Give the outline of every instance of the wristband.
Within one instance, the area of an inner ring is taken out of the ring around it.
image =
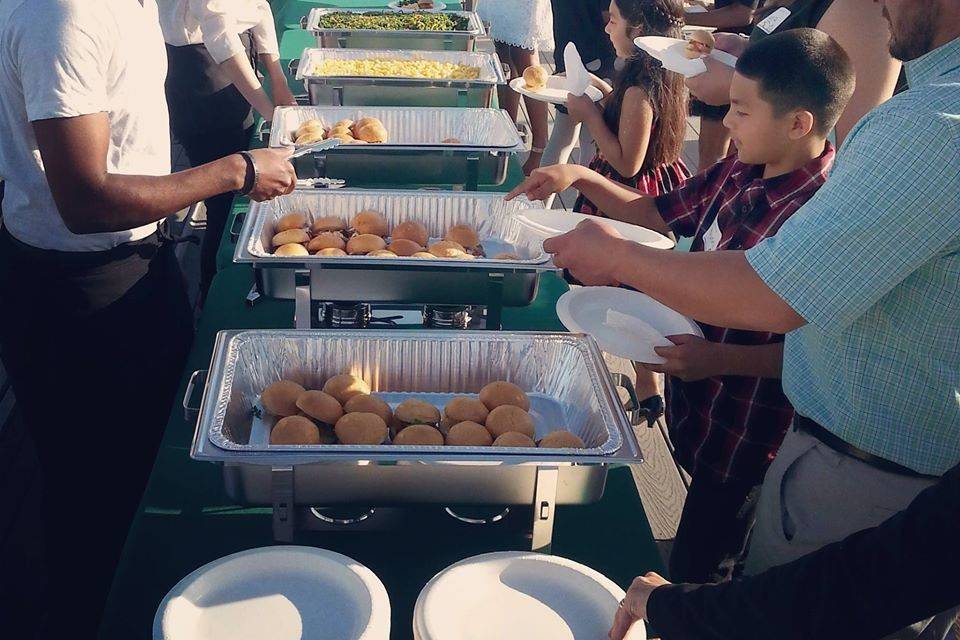
[[[239,152],[246,162],[246,170],[244,184],[242,188],[235,192],[239,195],[246,196],[258,187],[259,177],[259,173],[258,168],[252,154],[248,151],[244,150]]]

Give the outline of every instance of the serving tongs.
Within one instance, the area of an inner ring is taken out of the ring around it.
[[[331,149],[340,145],[342,141],[336,138],[326,140],[305,145],[296,150],[289,158],[290,160],[316,152]]]

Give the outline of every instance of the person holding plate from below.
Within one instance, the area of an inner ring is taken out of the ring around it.
[[[883,13],[890,26],[890,54],[905,62],[909,88],[867,114],[848,135],[826,184],[781,229],[749,250],[687,253],[656,250],[626,240],[601,221],[584,221],[575,231],[544,241],[556,264],[588,285],[628,284],[683,314],[716,326],[785,333],[783,387],[798,414],[764,479],[745,567],[750,575],[796,559],[862,529],[875,526],[903,508],[960,460],[960,206],[960,0],[882,0]],[[957,613],[952,610],[897,634],[898,638],[941,637]],[[622,195],[624,204],[637,200],[633,194]]]
[[[886,45],[889,39],[888,25],[882,14],[881,7],[877,0],[778,0],[766,4],[763,11],[758,13],[755,26],[749,39],[736,34],[716,34],[717,48],[739,56],[749,43],[788,29],[804,27],[816,28],[829,34],[844,48],[853,63],[858,80],[855,92],[835,128],[835,144],[839,147],[859,120],[868,112],[893,96],[902,64],[892,57]],[[712,58],[704,58],[707,72],[685,80],[692,97],[709,105],[724,106],[729,104],[729,89],[734,69]]]
[[[606,31],[618,55],[627,61],[616,76],[612,90],[599,107],[586,95],[568,95],[567,104],[570,119],[585,124],[595,141],[597,151],[589,165],[590,169],[615,181],[653,196],[669,192],[680,186],[691,175],[680,157],[685,133],[686,97],[681,76],[665,71],[654,58],[636,49],[633,40],[642,35],[679,36],[683,21],[681,0],[612,0]],[[603,210],[582,193],[574,206],[574,211],[603,216]]]
[[[5,178],[0,235],[0,351],[17,400],[17,408],[37,454],[42,487],[37,531],[0,544],[0,624],[8,637],[93,638],[123,543],[152,467],[192,337],[192,316],[173,244],[159,220],[204,198],[237,190],[261,201],[292,191],[297,180],[286,150],[258,150],[231,155],[171,176],[169,122],[164,90],[167,62],[155,0],[4,0],[0,5],[0,131],[9,132],[0,148],[0,174]]]
[[[216,159],[248,148],[253,129],[253,109],[268,121],[272,120],[275,106],[296,104],[279,63],[279,51],[273,16],[268,0],[157,0],[167,53],[168,65],[166,92],[173,134],[186,152],[192,166],[198,166]],[[205,200],[206,226],[201,247],[200,301],[202,301],[216,272],[216,256],[233,200],[232,194],[226,193]],[[265,92],[257,75],[257,62],[262,63],[270,79],[271,93]]]
[[[584,168],[564,164],[538,171],[510,195],[525,192],[538,199],[546,192],[574,186],[605,209],[610,217],[667,233],[693,238],[693,252],[744,250],[773,235],[824,184],[835,153],[826,137],[847,102],[855,83],[850,61],[836,42],[820,31],[805,29],[785,32],[755,46],[741,57],[732,94],[736,101],[726,119],[739,151],[696,176],[679,189],[655,198],[639,194]],[[680,581],[707,582],[728,577],[732,564],[741,554],[750,525],[748,495],[761,481],[794,416],[780,383],[784,336],[773,332],[736,331],[700,323],[706,340],[689,335],[671,337],[677,346],[656,349],[667,363],[638,370],[638,389],[653,386],[652,371],[666,373],[667,423],[679,463],[692,477],[670,560],[670,576]]]

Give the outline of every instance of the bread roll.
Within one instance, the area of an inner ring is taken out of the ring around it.
[[[479,394],[479,398],[485,405],[488,409],[492,410],[502,405],[511,405],[519,407],[525,411],[529,411],[530,407],[530,402],[526,393],[518,386],[512,383],[504,381],[496,381],[488,384],[482,388]]]
[[[283,245],[296,243],[297,244],[305,244],[309,242],[310,238],[309,234],[305,230],[297,228],[279,232],[274,235],[272,239],[272,245],[275,247],[279,247]]]
[[[310,419],[297,415],[282,418],[276,423],[270,434],[270,445],[315,445],[320,444],[320,433],[316,425]]]
[[[528,436],[518,432],[507,432],[496,438],[493,443],[493,447],[515,447],[532,448],[537,446],[535,442]]]
[[[277,221],[274,227],[274,234],[295,229],[303,229],[306,225],[306,218],[303,214],[297,213],[291,213],[280,217]]]
[[[393,444],[401,446],[442,446],[444,443],[444,436],[434,427],[427,425],[412,425],[399,432],[393,441]]]
[[[476,230],[473,226],[465,224],[451,226],[444,239],[456,243],[465,249],[470,249],[479,246],[480,242],[478,234]]]
[[[309,256],[309,251],[302,244],[293,243],[287,244],[278,247],[272,254],[279,257],[290,257]]]
[[[348,255],[344,250],[336,248],[326,248],[328,249],[323,249],[315,253],[314,255],[322,257],[343,257]]]
[[[422,251],[423,247],[410,240],[402,239],[395,239],[388,245],[387,249],[397,255],[400,256],[408,257]]]
[[[388,424],[392,421],[393,412],[389,405],[380,398],[374,395],[364,394],[357,394],[350,398],[345,404],[343,408],[345,413],[353,413],[357,412],[366,413],[373,413],[379,416]]]
[[[381,213],[370,210],[365,210],[357,213],[354,217],[351,223],[351,227],[359,234],[370,234],[385,237],[388,235],[388,224],[385,218]]]
[[[359,140],[370,143],[385,143],[389,139],[387,131],[381,122],[367,124],[361,127],[355,128],[355,137]]]
[[[309,241],[307,248],[309,251],[314,253],[324,249],[328,249],[333,248],[343,250],[347,247],[342,234],[338,232],[321,232]]]
[[[377,414],[358,412],[345,414],[336,424],[334,428],[338,439],[342,444],[363,445],[378,445],[384,443],[387,438],[387,425]]]
[[[490,411],[485,423],[486,427],[495,438],[508,432],[517,432],[525,435],[532,439],[536,433],[532,417],[521,408],[510,405],[502,405]]]
[[[286,380],[281,380],[271,384],[261,392],[261,402],[265,410],[269,413],[279,417],[293,416],[297,414],[299,410],[296,404],[297,399],[305,391],[304,387],[294,381]]]
[[[305,145],[323,141],[325,138],[324,132],[320,130],[308,132],[296,138],[294,143],[297,145]]]
[[[582,439],[569,431],[559,430],[550,433],[539,441],[539,447],[544,448],[587,448]]]
[[[394,258],[399,257],[394,253],[386,249],[379,249],[374,251],[365,254],[369,257],[382,258]]]
[[[347,243],[346,248],[347,253],[353,255],[363,255],[371,252],[385,249],[386,243],[383,238],[377,235],[369,234],[363,234],[352,237]]]
[[[342,406],[334,397],[325,392],[316,390],[306,390],[298,398],[296,402],[296,406],[309,417],[329,425],[335,424],[344,413]]]
[[[415,221],[405,221],[395,226],[391,233],[391,238],[395,241],[401,239],[411,241],[424,248],[429,242],[429,234],[427,229],[422,223]]]
[[[454,424],[466,421],[470,421],[482,424],[486,421],[489,411],[482,402],[474,398],[462,396],[451,399],[444,408],[444,418]]]
[[[445,240],[434,243],[430,245],[428,251],[436,257],[449,258],[456,258],[463,257],[466,253],[464,247],[455,242]]]
[[[536,91],[546,86],[549,75],[546,69],[539,65],[533,65],[524,69],[523,77],[526,87],[531,90]]]
[[[346,221],[336,216],[325,216],[315,220],[311,226],[311,230],[313,233],[317,233],[337,231],[345,231],[347,227]]]
[[[323,387],[324,392],[334,397],[342,405],[349,401],[353,396],[361,394],[370,394],[370,387],[362,378],[349,374],[341,374],[333,377],[327,380]]]
[[[458,423],[452,426],[447,434],[446,441],[447,445],[452,446],[491,446],[493,443],[493,438],[490,433],[484,426],[474,422],[467,421]]]

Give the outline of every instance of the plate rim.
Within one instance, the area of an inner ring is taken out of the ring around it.
[[[539,101],[557,105],[565,105],[567,101],[550,97],[527,88],[523,76],[512,78],[507,85],[514,91],[523,95]],[[599,97],[589,96],[595,104],[604,98],[601,91],[592,85],[587,88],[587,92],[593,89],[600,94]],[[549,78],[563,77],[555,74]]]
[[[228,562],[246,557],[278,552],[291,553],[302,553],[340,562],[344,568],[358,578],[371,592],[371,614],[369,623],[360,638],[365,639],[371,631],[384,630],[389,632],[391,612],[389,595],[383,582],[370,568],[355,559],[335,551],[304,545],[271,545],[246,549],[217,558],[198,567],[180,579],[167,592],[161,600],[156,610],[152,627],[152,640],[167,640],[163,626],[165,615],[174,597],[181,596],[187,587],[203,575]],[[378,602],[386,605],[378,608]]]
[[[613,296],[629,297],[633,295],[643,296],[669,309],[689,323],[692,335],[704,339],[704,334],[696,321],[664,305],[648,294],[638,291],[609,286],[581,286],[576,288],[572,288],[559,297],[555,306],[555,310],[560,321],[570,332],[588,335],[595,340],[602,350],[604,350],[600,340],[595,334],[588,331],[575,320],[571,311],[571,306],[578,296],[590,295],[592,293],[596,295],[603,295],[605,289],[614,291]],[[632,359],[628,355],[608,351],[606,352],[623,358]],[[681,333],[672,335],[685,335]]]
[[[477,555],[462,559],[442,569],[427,582],[421,590],[415,603],[413,614],[413,625],[415,633],[420,633],[422,638],[424,621],[422,612],[425,595],[448,571],[472,561],[483,560],[496,561],[502,559],[544,561],[580,571],[605,589],[616,599],[622,599],[624,591],[616,582],[597,570],[585,564],[564,556],[526,551],[496,551]],[[644,621],[638,621],[642,631],[642,638],[647,638],[646,626]],[[631,629],[636,628],[636,623]]]

